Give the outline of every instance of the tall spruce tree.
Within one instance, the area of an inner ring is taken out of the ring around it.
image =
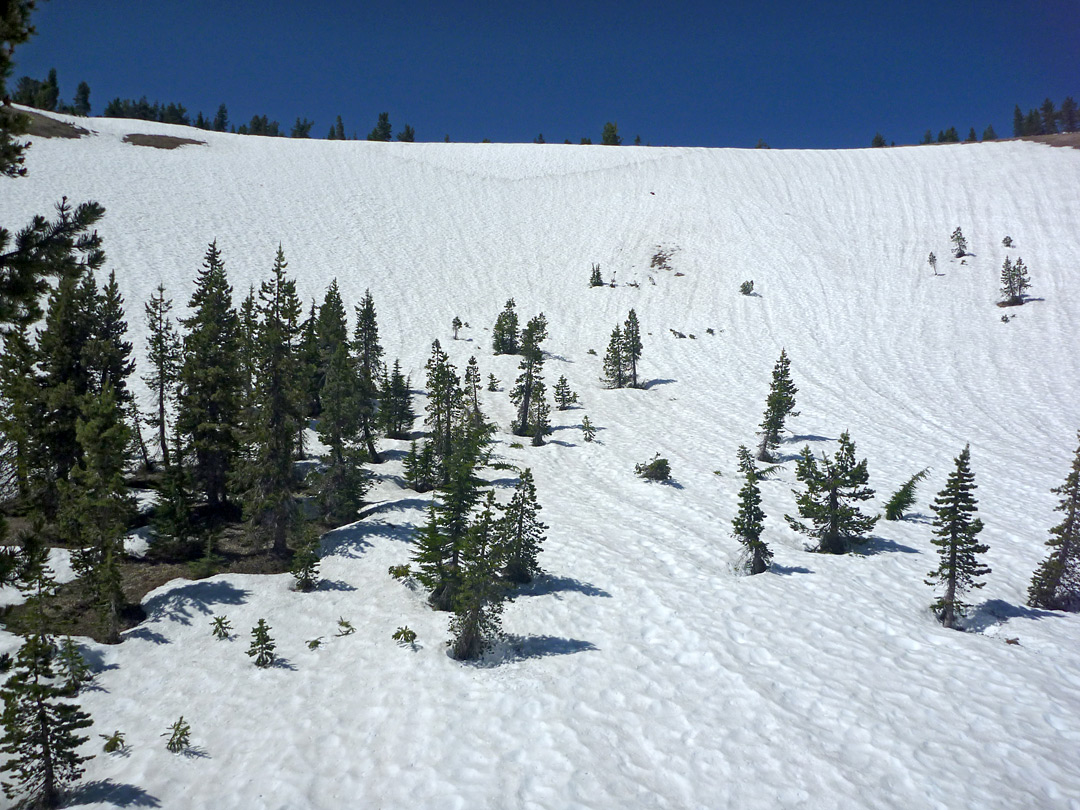
[[[1070,471],[1062,485],[1050,491],[1061,498],[1055,510],[1065,514],[1062,522],[1050,530],[1050,536],[1045,544],[1052,550],[1034,574],[1028,592],[1028,604],[1034,607],[1056,610],[1080,610],[1080,447],[1078,445]]]
[[[627,371],[624,355],[625,343],[621,326],[617,325],[613,330],[603,364],[603,374],[602,381],[608,388],[617,389],[625,387],[627,379]]]
[[[785,519],[793,529],[819,541],[817,551],[838,554],[849,552],[854,544],[863,542],[878,520],[878,516],[869,517],[861,513],[856,502],[867,500],[875,494],[868,486],[867,460],[855,461],[855,445],[846,431],[840,435],[838,450],[831,459],[823,453],[819,464],[806,444],[796,464],[796,478],[807,487],[803,493],[794,492],[799,514],[809,525],[785,515]]]
[[[3,768],[10,776],[3,784],[3,790],[8,799],[19,800],[19,807],[55,808],[60,806],[64,788],[78,781],[84,770],[82,765],[92,757],[78,754],[78,748],[90,738],[79,733],[93,724],[89,714],[67,699],[66,690],[55,669],[56,647],[53,639],[43,634],[27,636],[15,659],[13,671],[0,690],[4,706],[2,718],[3,737],[0,741],[0,752],[8,758]]]
[[[184,358],[180,374],[179,423],[184,433],[191,437],[194,454],[194,477],[210,506],[215,508],[227,502],[227,483],[238,455],[243,381],[241,359],[241,336],[239,319],[232,305],[232,289],[227,280],[225,267],[215,241],[210,244],[197,278],[194,292],[188,304],[191,314],[182,323],[186,331],[183,341]]]
[[[298,359],[303,369],[305,406],[305,416],[317,417],[321,409],[319,395],[325,370],[325,365],[320,370],[318,341],[317,334],[318,309],[313,298],[310,307],[308,317],[301,323],[298,347]]]
[[[380,424],[388,438],[399,439],[407,439],[415,420],[415,414],[411,402],[411,381],[402,373],[399,360],[395,360],[392,371],[388,374],[384,374],[380,390],[378,415]]]
[[[451,363],[436,339],[432,345],[432,353],[426,365],[428,397],[425,422],[430,430],[430,441],[439,472],[439,480],[446,483],[449,479],[449,461],[462,434],[461,427],[464,423],[465,406],[463,394],[455,367]]]
[[[521,436],[533,436],[537,425],[530,419],[534,391],[538,385],[542,384],[543,356],[541,345],[547,336],[547,322],[545,316],[541,313],[530,320],[522,333],[520,352],[522,358],[519,364],[519,375],[510,394],[510,398],[517,408],[517,417],[513,424],[513,434]]]
[[[635,311],[631,309],[624,324],[622,335],[623,344],[622,353],[622,358],[625,365],[628,378],[628,386],[638,388],[637,366],[642,352],[642,346],[639,323]]]
[[[333,521],[347,522],[355,519],[369,484],[366,474],[362,467],[367,455],[362,447],[360,405],[357,398],[356,371],[345,342],[340,342],[329,359],[321,392],[323,408],[318,424],[319,439],[329,450],[326,468],[321,474],[318,486],[318,501],[325,518]]]
[[[35,448],[42,417],[40,382],[36,373],[37,351],[31,340],[26,325],[20,325],[3,337],[3,351],[0,356],[0,451],[4,462],[12,472],[16,493],[20,500],[26,500],[31,495],[31,476],[33,470],[40,469]]]
[[[315,348],[314,357],[307,358],[307,362],[314,362],[314,377],[317,398],[324,384],[331,360],[339,345],[348,348],[349,341],[347,312],[341,297],[337,281],[333,279],[327,289],[323,301],[318,308],[314,326]],[[378,375],[374,374],[372,378],[378,380]],[[376,346],[377,344],[377,326],[376,328]],[[316,416],[318,411],[312,411]],[[373,311],[373,301],[371,305]]]
[[[949,475],[945,488],[940,491],[930,507],[935,514],[933,522],[935,538],[931,542],[939,548],[939,567],[928,574],[927,585],[944,586],[944,594],[932,606],[945,628],[954,628],[969,606],[960,601],[960,597],[971,588],[981,588],[986,583],[976,583],[974,579],[992,572],[977,559],[977,555],[986,554],[990,547],[977,543],[976,536],[983,528],[982,521],[975,516],[976,506],[974,476],[970,469],[970,448],[966,446],[955,460],[955,470]]]
[[[790,361],[783,348],[780,357],[774,366],[770,388],[766,403],[766,408],[761,428],[761,440],[758,450],[758,460],[769,462],[773,460],[771,451],[778,447],[780,440],[779,435],[785,424],[787,417],[800,415],[795,409],[795,395],[798,391],[791,380],[790,371]]]
[[[379,339],[377,316],[373,297],[370,290],[366,290],[360,305],[356,307],[356,323],[354,331],[354,346],[358,367],[361,428],[370,462],[378,465],[382,460],[375,443],[375,435],[377,422],[378,388],[377,382],[384,368],[382,348]]]
[[[259,298],[258,379],[255,394],[260,405],[248,430],[252,450],[241,466],[238,477],[244,493],[244,512],[253,535],[270,541],[274,553],[283,556],[288,553],[288,542],[301,528],[300,514],[295,495],[296,483],[293,468],[297,455],[297,437],[303,420],[304,392],[302,371],[297,355],[301,308],[294,281],[286,276],[287,265],[283,251],[279,245],[270,278],[260,285]]]
[[[160,283],[155,292],[144,306],[145,316],[148,333],[146,355],[150,370],[142,379],[153,394],[156,408],[148,421],[157,430],[161,458],[166,466],[170,464],[167,411],[174,398],[181,368],[182,352],[182,343],[169,315],[172,308],[172,300],[165,297],[165,287]]]
[[[492,331],[493,353],[497,355],[504,354],[516,354],[519,349],[518,317],[516,311],[515,302],[513,298],[507,300],[503,310],[497,317]]]
[[[764,529],[763,522],[766,516],[761,508],[760,490],[757,485],[756,470],[752,467],[747,470],[745,482],[739,493],[739,510],[732,522],[732,535],[743,545],[746,558],[745,569],[752,575],[760,574],[768,570],[772,557],[772,553],[761,537]]]
[[[526,468],[521,474],[513,495],[502,511],[499,526],[499,530],[506,557],[504,575],[508,581],[517,584],[528,584],[542,570],[537,559],[546,538],[544,533],[548,527],[538,519],[538,513],[542,508],[538,502],[533,475],[530,468]]]

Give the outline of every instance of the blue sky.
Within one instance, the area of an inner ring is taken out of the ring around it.
[[[655,145],[753,146],[761,137],[775,148],[866,147],[877,130],[896,143],[916,143],[925,131],[957,127],[961,135],[993,125],[999,136],[1011,135],[1013,105],[1036,107],[1046,98],[1080,97],[1080,0],[894,0],[890,2],[617,2],[380,2],[241,0],[53,0],[41,3],[33,18],[39,35],[16,51],[16,74],[43,78],[51,66],[58,69],[62,97],[70,102],[79,81],[89,82],[94,115],[114,96],[176,102],[211,116],[224,101],[234,125],[264,113],[287,129],[298,116],[315,120],[312,135],[324,138],[336,115],[342,115],[347,133],[364,137],[384,110],[396,129],[410,123],[420,140],[529,141],[541,132],[549,142],[599,137],[604,121],[615,121],[626,143],[637,135]]]

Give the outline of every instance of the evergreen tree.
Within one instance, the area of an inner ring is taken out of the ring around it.
[[[210,506],[215,508],[227,501],[227,482],[237,457],[242,388],[240,323],[232,304],[232,291],[215,241],[209,246],[197,278],[195,290],[188,304],[192,315],[181,321],[186,330],[183,341],[184,357],[181,369],[178,422],[185,434],[191,437],[195,456],[194,475]]]
[[[642,353],[642,347],[639,324],[635,311],[631,309],[624,324],[622,336],[623,344],[621,355],[629,378],[628,386],[638,388],[637,365]]]
[[[314,122],[305,118],[303,119],[297,117],[290,133],[290,138],[309,138]]]
[[[322,409],[319,396],[325,372],[325,366],[320,370],[318,341],[316,332],[318,317],[318,310],[313,299],[310,305],[308,316],[300,325],[300,335],[297,347],[297,355],[303,377],[304,395],[305,401],[304,406],[305,416],[317,417]]]
[[[156,410],[149,420],[152,427],[156,428],[162,460],[167,467],[170,462],[168,439],[167,407],[173,399],[180,374],[182,355],[182,344],[169,315],[173,302],[165,297],[165,286],[159,283],[155,293],[144,306],[148,334],[147,343],[147,358],[151,371],[142,379],[154,395]]]
[[[796,493],[796,502],[800,517],[809,521],[809,526],[785,514],[785,519],[794,530],[818,540],[818,551],[835,554],[845,553],[855,544],[865,541],[865,536],[876,524],[879,516],[869,517],[860,512],[855,502],[870,499],[875,492],[867,486],[868,476],[866,459],[855,462],[855,446],[846,431],[840,436],[838,449],[832,460],[822,453],[820,467],[807,444],[797,462],[796,478],[806,486],[805,493]]]
[[[969,130],[968,136],[966,137],[965,142],[977,142],[977,136],[974,127],[971,127]]]
[[[555,386],[553,391],[558,410],[563,411],[567,410],[578,401],[578,395],[571,390],[565,376],[561,376]]]
[[[1042,125],[1042,119],[1038,110],[1033,108],[1029,110],[1024,119],[1024,135],[1040,135],[1045,134]]]
[[[786,420],[789,416],[798,416],[799,412],[794,410],[795,402],[795,395],[798,391],[790,378],[790,362],[783,348],[780,357],[774,366],[770,388],[766,403],[766,408],[761,428],[761,441],[758,452],[758,459],[766,462],[774,460],[770,451],[778,447],[780,442],[780,432],[784,427]]]
[[[976,542],[976,536],[983,528],[982,521],[975,516],[977,501],[974,497],[974,476],[969,467],[970,447],[966,446],[956,460],[956,469],[949,476],[945,487],[930,506],[936,515],[933,522],[935,538],[931,542],[938,547],[940,560],[938,568],[928,574],[927,585],[944,585],[944,595],[932,606],[945,628],[954,628],[958,618],[964,615],[968,606],[958,599],[970,588],[981,588],[986,583],[974,583],[975,578],[990,573],[990,569],[978,561],[977,555],[986,553],[989,548]]]
[[[366,290],[365,295],[360,305],[356,307],[357,320],[354,332],[354,350],[357,356],[359,383],[359,396],[361,423],[361,428],[370,462],[378,465],[382,461],[375,444],[374,434],[377,417],[378,395],[377,382],[384,368],[383,359],[383,350],[379,342],[377,318],[373,297],[370,290]]]
[[[85,117],[89,116],[91,112],[90,97],[90,88],[87,82],[81,81],[77,87],[73,102],[73,111],[75,115]]]
[[[608,388],[619,389],[625,387],[627,381],[626,364],[623,353],[625,348],[625,343],[621,327],[617,325],[613,330],[603,364],[603,375],[602,380]]]
[[[601,287],[605,285],[601,275],[601,269],[599,263],[591,264],[590,283],[590,287]]]
[[[304,534],[293,557],[290,571],[296,582],[296,590],[303,592],[310,592],[318,586],[319,580],[319,545],[320,537],[314,527],[309,524],[305,526]]]
[[[260,618],[256,626],[252,628],[252,640],[246,654],[252,658],[256,667],[265,668],[272,666],[276,657],[275,651],[276,645],[270,634],[270,627],[266,624],[265,619]]]
[[[890,498],[884,510],[885,520],[896,521],[904,519],[906,513],[915,502],[915,493],[918,483],[925,479],[929,473],[929,468],[924,468],[906,481]]]
[[[1064,513],[1064,520],[1050,530],[1050,537],[1045,544],[1052,550],[1034,574],[1028,592],[1028,604],[1034,607],[1056,610],[1080,610],[1080,446],[1078,446],[1070,471],[1062,485],[1051,490],[1053,494],[1061,496],[1059,503],[1055,510]]]
[[[227,106],[223,103],[220,104],[212,124],[213,130],[217,132],[224,132],[228,130],[229,121],[228,118]]]
[[[982,135],[982,139],[985,143],[985,141],[993,141],[997,139],[996,133],[992,125],[988,125],[985,129]]]
[[[506,590],[498,576],[505,558],[494,513],[494,493],[489,490],[482,512],[470,527],[460,555],[459,584],[453,599],[454,616],[449,625],[453,639],[450,643],[452,657],[458,660],[472,660],[482,655],[501,634],[501,613]]]
[[[299,512],[295,496],[296,481],[292,469],[297,456],[296,437],[301,427],[303,414],[303,380],[297,352],[301,306],[296,294],[295,281],[286,277],[287,262],[279,245],[270,279],[261,284],[259,295],[260,324],[258,345],[259,371],[256,394],[260,406],[255,412],[255,421],[249,428],[249,440],[253,446],[250,456],[245,459],[239,472],[239,479],[243,487],[245,516],[250,520],[249,529],[255,536],[270,539],[275,554],[284,556],[288,550],[287,540],[299,529]]]
[[[514,299],[510,298],[506,303],[502,312],[497,317],[492,331],[493,347],[494,354],[517,354],[519,349],[518,317],[516,313]]]
[[[1075,100],[1070,96],[1063,101],[1059,112],[1060,116],[1062,131],[1067,133],[1076,131],[1078,127],[1077,105]]]
[[[544,442],[544,437],[551,432],[550,419],[550,406],[547,400],[545,386],[541,378],[535,381],[530,418],[532,441],[532,446],[542,446]]]
[[[461,434],[460,426],[464,424],[465,405],[459,379],[455,368],[437,340],[432,343],[432,353],[426,365],[428,397],[426,423],[430,430],[430,441],[438,470],[440,482],[447,482],[449,477],[449,462],[457,444],[456,440]]]
[[[1007,256],[1003,264],[1001,275],[1001,284],[1002,304],[1008,306],[1023,304],[1025,291],[1030,287],[1030,278],[1025,265],[1019,257],[1014,265]]]
[[[938,275],[937,268],[937,262],[936,255],[931,251],[928,258],[928,263],[931,267],[934,275]]]
[[[513,434],[521,436],[534,435],[535,423],[530,420],[532,401],[535,388],[542,383],[543,355],[541,344],[547,337],[547,322],[545,316],[541,313],[530,320],[522,334],[520,353],[522,357],[519,367],[520,373],[510,394],[510,398],[517,408],[518,415],[513,425]]]
[[[392,135],[391,125],[389,121],[389,112],[383,112],[378,115],[378,119],[377,123],[371,132],[367,135],[367,140],[372,141],[390,142]]]
[[[746,472],[746,481],[739,493],[739,510],[732,523],[732,535],[743,545],[747,559],[745,567],[752,576],[767,571],[773,556],[767,545],[761,539],[765,515],[761,508],[761,499],[754,468]]]
[[[886,146],[886,141],[882,135],[878,131],[873,138],[871,143],[871,147],[875,148],[884,147]]]
[[[583,417],[582,426],[583,438],[585,442],[591,443],[595,438],[595,428],[592,424],[587,415]]]
[[[414,439],[410,444],[410,449],[403,462],[404,476],[407,486],[419,493],[430,491],[439,483],[439,472],[436,462],[433,441],[425,441],[419,445]]]
[[[537,500],[536,489],[531,469],[527,468],[522,472],[510,502],[504,507],[499,526],[501,543],[505,550],[506,560],[504,575],[510,582],[517,584],[528,584],[541,570],[537,558],[545,540],[544,532],[548,527],[537,518],[541,507]]]
[[[396,135],[398,142],[415,142],[415,131],[409,124],[405,124],[402,130]]]
[[[1050,98],[1046,98],[1040,108],[1041,124],[1043,134],[1056,134],[1058,130],[1058,113],[1053,102]]]
[[[192,478],[188,469],[189,455],[180,432],[174,428],[172,446],[169,458],[171,463],[166,466],[162,476],[159,492],[159,499],[151,518],[151,527],[157,538],[154,549],[168,556],[189,557],[196,546],[197,533],[194,521],[194,495]]]
[[[30,14],[36,4],[36,0],[16,0],[5,3],[0,19],[0,97],[5,98],[10,94],[6,82],[11,76],[13,65],[12,55],[17,46],[26,42],[35,31],[30,22]],[[19,141],[19,136],[25,134],[29,125],[29,118],[6,104],[0,106],[0,175],[16,177],[25,175],[23,151],[31,144]]]
[[[240,398],[243,410],[248,411],[255,407],[255,388],[258,375],[258,339],[259,331],[257,298],[255,287],[251,284],[247,295],[241,303],[238,314],[238,360],[240,372]],[[250,421],[249,417],[241,421]]]
[[[967,253],[967,243],[959,225],[952,234],[949,240],[952,242],[954,250],[954,254],[956,258],[962,258]]]
[[[1020,137],[1026,135],[1025,126],[1025,121],[1023,113],[1019,105],[1015,105],[1013,119],[1013,131],[1014,137]]]
[[[399,361],[395,360],[392,372],[388,375],[384,375],[379,400],[379,419],[386,436],[395,439],[407,439],[415,420],[415,414],[411,402],[411,380],[402,374]]]
[[[920,143],[922,145],[928,145],[933,143],[933,136],[931,130],[928,129],[924,134],[923,138]]]
[[[466,401],[466,419],[472,430],[477,431],[483,431],[487,423],[480,406],[479,395],[481,388],[481,373],[475,356],[470,356],[465,372],[463,393]]]
[[[37,459],[42,409],[40,385],[35,368],[37,353],[25,325],[20,325],[3,337],[3,351],[0,355],[0,434],[3,459],[12,471],[17,496],[24,500],[31,495],[31,472],[42,467]]]
[[[2,720],[4,732],[0,750],[8,758],[4,767],[11,779],[3,783],[4,794],[10,799],[21,799],[21,806],[48,808],[59,807],[63,788],[77,781],[83,772],[82,765],[92,757],[78,755],[78,748],[89,739],[78,732],[93,725],[90,716],[76,705],[65,700],[65,687],[58,682],[54,664],[56,649],[51,638],[42,634],[34,634],[26,638],[16,657],[13,672],[0,690],[4,705]]]
[[[604,145],[621,145],[623,139],[618,135],[617,124],[612,122],[606,122],[602,130],[601,143]]]
[[[370,484],[362,465],[367,456],[361,446],[360,407],[357,397],[356,372],[345,343],[339,343],[330,358],[322,391],[323,412],[318,423],[319,440],[330,450],[326,469],[321,473],[318,488],[318,499],[324,518],[334,521],[349,522],[355,519]]]

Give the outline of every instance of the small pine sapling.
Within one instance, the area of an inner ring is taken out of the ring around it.
[[[571,390],[565,376],[560,377],[554,388],[554,396],[558,410],[565,411],[578,402],[578,395]]]
[[[491,392],[498,392],[500,382],[492,372],[489,375],[487,390]]]
[[[763,573],[768,570],[772,557],[771,551],[761,538],[764,527],[763,522],[766,516],[761,508],[761,499],[755,473],[751,470],[746,473],[746,480],[739,493],[739,510],[732,522],[732,535],[743,545],[746,558],[744,565],[747,572],[752,575]]]
[[[970,450],[967,446],[955,460],[956,468],[948,477],[945,488],[940,491],[930,507],[936,514],[933,522],[935,538],[930,541],[939,548],[939,567],[927,575],[926,584],[944,586],[944,594],[931,606],[944,626],[951,629],[956,627],[958,619],[965,614],[969,606],[959,600],[968,589],[982,587],[986,584],[973,582],[975,578],[991,573],[991,569],[980,562],[976,557],[989,551],[988,546],[977,543],[976,536],[983,528],[982,520],[975,516],[976,506],[974,476],[970,469]]]
[[[226,616],[222,615],[213,617],[211,624],[212,626],[212,633],[215,638],[219,640],[227,640],[230,636],[232,629],[232,625]]]
[[[596,429],[586,414],[583,418],[581,427],[582,429],[584,441],[590,443],[594,441],[596,434]]]
[[[935,254],[931,251],[928,258],[928,263],[932,270],[934,276],[939,275],[937,268],[937,259]]]
[[[339,617],[338,624],[338,632],[334,635],[337,637],[343,637],[351,635],[355,633],[355,629],[353,625],[342,617]]]
[[[1051,550],[1049,555],[1035,572],[1028,593],[1028,605],[1053,610],[1080,610],[1080,446],[1077,447],[1070,472],[1062,485],[1050,491],[1062,498],[1055,510],[1064,513],[1064,520],[1050,530],[1050,537],[1045,543]]]
[[[315,650],[319,649],[322,645],[323,641],[323,637],[316,637],[318,638],[311,639],[306,642],[306,644],[309,650]]]
[[[770,388],[766,403],[766,409],[761,427],[761,441],[758,452],[758,460],[768,462],[774,461],[770,451],[779,446],[781,433],[788,417],[798,416],[799,412],[794,410],[795,404],[795,395],[799,390],[794,385],[790,375],[790,361],[783,348],[781,354],[774,366]]]
[[[389,567],[388,572],[391,577],[398,580],[404,580],[410,578],[412,575],[411,569],[409,564],[403,564],[401,565],[394,565]]]
[[[169,727],[167,731],[159,736],[168,737],[166,745],[167,750],[174,754],[184,752],[190,749],[190,740],[191,728],[181,715],[179,719]]]
[[[110,734],[99,734],[98,736],[104,740],[103,749],[105,753],[111,753],[123,754],[127,749],[125,735],[119,729]]]
[[[458,341],[458,334],[463,325],[461,319],[457,316],[455,316],[452,321],[453,339]]]
[[[643,478],[648,481],[668,481],[670,478],[670,466],[668,460],[661,457],[658,452],[649,462],[637,464],[635,466],[635,472],[638,476]]]
[[[925,479],[929,473],[929,468],[924,468],[906,481],[890,498],[885,507],[884,514],[885,519],[889,521],[896,521],[903,520],[907,511],[915,504],[915,494],[918,483]]]
[[[1002,246],[1008,248],[1013,246],[1013,240],[1010,236],[1006,235],[1002,241]]]
[[[753,280],[745,280],[740,285],[740,293],[745,296],[749,296],[753,294],[754,290],[754,284]]]
[[[504,575],[508,581],[517,584],[527,584],[542,571],[537,560],[545,539],[544,531],[548,528],[538,517],[538,513],[542,508],[537,499],[536,489],[531,469],[527,467],[522,473],[512,498],[504,508],[498,527],[502,546],[506,556]]]
[[[406,646],[415,647],[415,642],[417,638],[417,634],[406,625],[397,628],[392,635],[392,639],[396,641],[402,646]]]
[[[257,624],[252,630],[252,641],[246,654],[254,659],[255,667],[266,668],[272,666],[276,657],[274,650],[276,645],[270,635],[270,628],[266,623],[264,619],[260,618]]]
[[[303,542],[294,554],[291,566],[291,573],[295,580],[295,589],[302,592],[310,592],[318,586],[319,578],[319,566],[320,562],[318,553],[319,539],[317,530],[310,525],[304,528]]]
[[[740,445],[737,451],[738,463],[738,471],[744,475],[753,474],[757,481],[765,481],[775,476],[784,468],[784,464],[771,464],[763,467],[759,467],[753,455],[745,445]],[[716,474],[721,474],[718,470]]]

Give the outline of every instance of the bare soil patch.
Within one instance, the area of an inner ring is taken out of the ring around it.
[[[133,133],[127,135],[123,138],[124,142],[139,146],[144,146],[162,149],[174,149],[186,145],[205,145],[205,141],[166,135],[154,135]]]
[[[52,118],[29,110],[21,111],[30,121],[27,134],[33,137],[46,138],[61,138],[76,139],[91,134],[89,130],[67,123]]]

